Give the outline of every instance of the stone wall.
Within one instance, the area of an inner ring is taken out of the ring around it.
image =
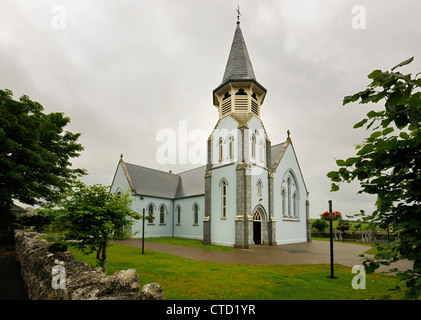
[[[77,261],[65,247],[56,244],[52,244],[40,238],[39,233],[15,230],[15,243],[17,255],[21,265],[21,273],[27,287],[29,299],[36,300],[56,299],[61,300],[164,300],[161,286],[155,283],[146,285],[140,290],[137,272],[135,269],[116,271],[112,276],[108,276],[98,269],[91,269],[85,262]]]
[[[388,241],[388,235],[383,233],[372,233],[369,231],[346,231],[343,233],[338,230],[333,230],[333,239],[336,240],[352,241],[372,243],[384,243]],[[330,238],[330,233],[329,228],[323,232],[319,232],[314,230],[311,231],[311,236],[315,238]]]

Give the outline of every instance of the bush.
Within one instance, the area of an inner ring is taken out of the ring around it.
[[[321,219],[317,219],[315,220],[314,220],[311,226],[313,227],[311,228],[318,230],[319,234],[324,231],[324,230],[328,228],[328,225],[326,221]]]
[[[41,232],[45,230],[47,226],[49,226],[52,221],[52,217],[50,215],[42,213],[37,213],[33,214],[26,214],[19,216],[16,220],[15,226],[19,228],[25,229],[29,229],[33,228],[36,232]]]

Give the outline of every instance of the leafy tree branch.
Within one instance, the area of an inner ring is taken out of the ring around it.
[[[398,275],[406,282],[406,298],[418,298],[421,293],[421,137],[421,81],[418,77],[419,73],[414,77],[410,74],[403,74],[394,70],[412,63],[413,57],[398,64],[389,71],[374,70],[368,76],[372,81],[365,90],[345,97],[343,101],[343,105],[358,101],[362,104],[384,102],[384,109],[378,111],[370,110],[364,119],[354,125],[354,129],[363,128],[371,131],[362,143],[356,146],[356,155],[344,160],[340,159],[336,160],[338,170],[329,172],[327,176],[332,182],[331,191],[339,191],[341,182],[359,181],[360,185],[359,193],[377,194],[376,209],[369,217],[372,221],[378,222],[381,228],[390,228],[395,231],[392,242],[384,246],[378,246],[378,253],[373,259],[367,258],[365,263],[368,272],[372,272],[382,264],[388,265],[401,259],[407,259],[414,262],[414,268]]]

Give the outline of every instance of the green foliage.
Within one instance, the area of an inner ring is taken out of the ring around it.
[[[106,267],[107,253],[107,248],[111,240],[122,240],[130,235],[126,230],[134,223],[133,219],[138,213],[131,209],[132,202],[129,193],[121,194],[110,193],[109,188],[98,184],[96,185],[88,186],[79,181],[75,181],[72,190],[68,195],[67,199],[63,200],[61,204],[62,210],[57,211],[55,224],[59,224],[65,227],[68,231],[65,235],[65,241],[73,241],[70,243],[87,254],[89,254],[96,250],[96,256],[100,266],[105,271]]]
[[[31,229],[32,228],[37,232],[41,232],[45,230],[52,222],[53,218],[49,213],[45,212],[39,212],[41,213],[31,214],[25,214],[20,216],[16,219],[15,226],[19,228],[27,229]]]
[[[413,61],[413,57],[393,67],[390,71],[375,70],[367,76],[372,80],[367,89],[344,98],[343,105],[357,101],[361,104],[384,102],[384,109],[377,111],[369,111],[366,118],[354,125],[354,128],[365,128],[372,131],[362,144],[356,146],[356,155],[346,160],[339,160],[335,163],[340,167],[338,171],[331,171],[327,175],[332,181],[331,191],[339,191],[340,183],[358,180],[361,186],[359,193],[377,194],[376,209],[369,217],[372,221],[378,223],[380,228],[385,229],[389,227],[396,231],[392,241],[387,250],[377,255],[372,259],[367,259],[365,263],[369,270],[373,270],[381,264],[389,264],[400,259],[408,259],[414,262],[414,269],[406,272],[407,280],[406,298],[419,298],[421,289],[421,239],[420,235],[421,223],[421,79],[417,79],[418,74],[414,77],[410,74],[403,74],[394,70]]]
[[[311,227],[313,228],[317,230],[318,230],[319,233],[324,231],[324,230],[328,228],[328,225],[326,221],[322,219],[316,219],[312,222]]]
[[[344,221],[346,220],[341,219],[338,224],[338,225],[336,229],[340,231],[341,231],[342,235],[344,235],[346,231],[350,229],[351,225],[350,225],[349,221]]]
[[[86,174],[84,170],[71,168],[70,158],[78,157],[83,148],[77,141],[81,134],[64,131],[65,126],[70,122],[70,118],[66,117],[61,113],[53,113],[47,114],[43,113],[43,107],[38,103],[30,100],[28,96],[23,95],[18,102],[12,98],[12,90],[0,90],[0,208],[9,208],[13,199],[19,200],[24,203],[32,205],[39,203],[44,200],[49,201],[53,200],[68,188],[70,181],[74,178]]]

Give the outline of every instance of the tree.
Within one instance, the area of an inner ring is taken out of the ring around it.
[[[43,113],[43,107],[37,102],[31,101],[28,96],[24,95],[17,101],[12,99],[13,93],[9,90],[0,90],[0,215],[8,211],[14,199],[30,205],[38,204],[43,201],[50,201],[54,199],[68,188],[72,179],[87,174],[84,170],[71,168],[70,159],[80,156],[80,152],[84,149],[77,141],[81,134],[64,131],[64,127],[70,122],[70,118],[65,117],[63,113]]]
[[[376,209],[368,218],[384,229],[391,228],[396,231],[390,244],[382,246],[378,245],[378,253],[373,259],[367,258],[364,263],[368,272],[372,272],[382,264],[388,265],[401,259],[407,259],[414,262],[413,269],[403,273],[397,273],[406,283],[405,298],[419,298],[421,291],[421,135],[421,79],[417,78],[420,72],[414,77],[410,74],[403,74],[394,70],[412,62],[413,57],[393,67],[390,71],[375,70],[367,76],[372,81],[365,90],[344,98],[343,105],[357,101],[361,104],[384,102],[384,109],[368,111],[366,118],[354,125],[354,129],[366,126],[366,130],[372,129],[372,133],[357,147],[356,155],[345,160],[336,160],[336,164],[340,167],[338,171],[331,171],[327,175],[332,181],[331,191],[339,191],[340,183],[358,180],[360,184],[359,193],[377,194]]]
[[[37,212],[33,214],[26,214],[19,216],[16,220],[15,225],[19,228],[25,229],[26,228],[33,228],[35,232],[41,232],[45,230],[52,222],[54,216],[49,213],[51,212]]]
[[[320,235],[320,233],[324,231],[327,227],[328,229],[328,225],[326,221],[322,219],[317,219],[315,220],[314,220],[311,226],[319,232],[319,237]]]
[[[130,218],[138,217],[138,213],[131,209],[131,201],[129,193],[121,194],[110,193],[109,188],[99,184],[88,186],[81,182],[75,181],[72,189],[67,198],[60,205],[61,209],[54,224],[64,225],[67,230],[65,237],[66,242],[71,240],[73,245],[82,250],[86,255],[96,251],[96,258],[104,273],[106,271],[107,249],[110,241],[127,238],[130,234],[126,230],[135,222]]]
[[[345,231],[346,231],[350,229],[350,223],[347,221],[341,219],[339,222],[337,227],[335,228],[340,231],[341,231],[342,237],[344,242],[344,240]]]

